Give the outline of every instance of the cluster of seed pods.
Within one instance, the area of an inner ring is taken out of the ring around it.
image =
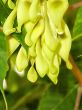
[[[32,82],[36,82],[36,81],[38,78],[38,76],[43,77],[46,75],[49,77],[54,84],[57,84],[57,80],[59,72],[59,68],[61,63],[61,59],[63,59],[66,63],[67,68],[71,69],[71,65],[68,59],[71,46],[71,36],[68,28],[67,25],[64,20],[63,17],[68,7],[68,0],[15,0],[15,3],[14,3],[10,0],[3,0],[4,3],[8,3],[9,8],[13,9],[7,18],[3,26],[3,31],[6,36],[11,36],[11,34],[15,32],[17,33],[21,33],[23,27],[26,30],[25,41],[29,48],[27,52],[23,46],[21,46],[17,56],[16,59],[16,69],[17,67],[18,71],[22,71],[26,69],[29,63],[29,61],[31,65],[28,71],[27,75],[27,79]],[[10,55],[11,54],[12,54],[20,44],[15,38],[11,37],[10,37],[8,42],[9,42]],[[17,26],[15,27],[14,28],[15,19],[17,22]]]

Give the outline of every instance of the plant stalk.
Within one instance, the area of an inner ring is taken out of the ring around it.
[[[75,62],[72,56],[70,55],[69,59],[72,65],[72,72],[78,81],[81,87],[82,85],[82,74]]]
[[[68,11],[71,11],[76,9],[80,7],[81,5],[82,7],[82,1],[78,2],[77,2],[74,4],[69,6]]]

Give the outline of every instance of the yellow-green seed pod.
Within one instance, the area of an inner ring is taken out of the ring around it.
[[[25,24],[24,27],[27,33],[25,37],[25,42],[28,46],[32,46],[31,33],[32,35],[33,30],[40,18],[37,18],[35,22],[32,22],[30,21]]]
[[[19,0],[17,10],[17,19],[18,27],[17,28],[18,32],[21,32],[21,29],[22,25],[26,23],[29,19],[29,11],[30,5],[31,3],[26,0]]]
[[[36,55],[36,47],[34,43],[30,48],[29,46],[29,50],[28,54],[33,57],[37,56]]]
[[[47,63],[43,56],[42,55],[41,48],[40,41],[39,39],[36,45],[36,55],[37,53],[36,60],[36,64],[35,62],[36,66],[36,69],[38,73],[40,76],[40,77],[44,77],[48,72],[48,68],[49,68]]]
[[[14,9],[7,18],[3,26],[3,31],[6,36],[7,36],[16,31],[15,27],[14,29],[13,27],[14,21],[16,17],[17,7],[14,8]]]
[[[55,84],[57,84],[58,80],[56,75],[54,74],[56,73],[51,73],[50,71],[47,75],[51,81]]]
[[[57,84],[58,80],[57,79],[59,72],[59,64],[58,60],[57,55],[55,55],[54,60],[55,61],[50,64],[49,65],[49,73],[47,73],[48,76],[54,84]]]
[[[71,37],[69,30],[65,22],[64,21],[62,22],[64,26],[64,33],[61,38],[61,35],[60,37],[61,41],[60,39],[61,45],[61,47],[59,51],[59,54],[63,60],[67,63],[68,61],[68,59],[71,47],[72,40]]]
[[[16,66],[18,70],[19,71],[23,71],[28,65],[28,60],[29,60],[25,49],[22,47],[21,47],[18,53],[16,60]]]
[[[48,18],[46,19],[44,20],[46,20],[45,23],[45,29],[44,34],[45,38],[45,42],[49,49],[50,49],[55,52],[58,48],[60,45],[60,41],[56,38],[54,38],[53,33],[52,35],[51,28],[50,27]]]
[[[32,66],[34,65],[36,59],[34,58],[36,57],[31,57],[31,55],[29,59]]]
[[[30,20],[35,22],[38,16],[42,16],[40,14],[40,7],[41,3],[40,5],[40,0],[33,0],[30,7],[29,14]]]
[[[41,36],[41,45],[42,47],[45,42],[45,39],[44,32]]]
[[[8,44],[9,52],[9,56],[13,54],[13,52],[17,49],[20,44],[15,38],[11,37],[9,37],[8,40]]]
[[[61,26],[61,22],[63,18],[64,14],[66,11],[68,7],[68,0],[48,0],[47,5],[47,11],[49,18],[53,21],[54,25],[58,28],[58,31],[59,29],[61,33],[63,31]]]
[[[48,16],[50,28],[51,28],[51,32],[54,38],[56,39],[57,37],[57,29],[52,20],[49,16]]]
[[[37,73],[33,66],[31,66],[27,74],[27,79],[31,82],[33,83],[37,81],[38,77]]]
[[[36,43],[39,38],[43,32],[44,30],[44,20],[42,19],[41,18],[39,22],[38,22],[33,30],[32,34],[31,35],[31,39],[33,43]]]
[[[45,41],[42,46],[42,54],[46,54],[45,55],[48,60],[52,60],[53,56],[54,56],[55,52],[51,51],[45,43]]]
[[[58,74],[59,72],[59,66],[60,64],[59,57],[56,53],[54,56],[53,62],[54,66],[58,69]]]
[[[66,63],[66,65],[68,69],[72,69],[72,65],[70,61],[68,60]]]
[[[56,67],[52,65],[53,66],[49,66],[51,67],[49,71],[49,73],[47,73],[47,75],[51,81],[55,84],[57,84],[58,80],[57,79],[58,75],[58,71]]]
[[[62,59],[61,61],[61,57],[57,54],[59,64],[60,66]]]
[[[8,5],[10,9],[14,9],[15,5],[12,1],[13,0],[8,0]]]
[[[25,31],[28,33],[31,31],[32,31],[33,27],[34,28],[35,25],[36,24],[30,21],[29,21],[25,23],[24,26]]]
[[[25,43],[29,46],[33,45],[32,44],[31,38],[31,34],[35,25],[35,23],[34,23],[30,21],[28,22],[24,25],[24,27],[27,33],[25,37]]]

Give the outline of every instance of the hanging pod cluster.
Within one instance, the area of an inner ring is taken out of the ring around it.
[[[10,0],[3,0],[5,4],[7,2],[10,9],[11,7],[12,11],[7,18],[3,26],[3,31],[6,36],[10,36],[10,34],[14,32],[20,33],[22,30],[23,27],[26,31],[25,39],[25,43],[29,46],[28,52],[25,50],[23,46],[21,46],[21,47],[16,58],[16,66],[18,70],[18,71],[22,71],[27,67],[29,62],[31,63],[31,66],[28,71],[27,76],[28,80],[32,82],[34,82],[37,80],[38,76],[43,77],[46,75],[50,78],[53,83],[55,84],[57,83],[57,79],[59,72],[59,67],[61,63],[61,59],[63,59],[66,63],[67,68],[71,69],[71,65],[68,59],[71,46],[71,36],[68,28],[64,20],[63,19],[64,14],[68,7],[68,0],[15,0],[15,3],[14,3]],[[9,38],[9,42],[10,54],[12,54],[20,44],[15,38],[11,37]],[[13,27],[15,19],[16,21],[17,19],[17,26],[15,27]]]

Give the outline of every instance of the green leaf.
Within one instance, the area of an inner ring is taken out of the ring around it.
[[[80,7],[77,13],[77,14],[75,22],[73,29],[73,36],[72,34],[73,38],[73,41],[78,38],[81,37],[82,37],[82,7]]]
[[[74,58],[76,61],[77,62],[81,61],[79,62],[82,64],[82,37],[80,37],[72,43],[71,53]],[[79,59],[80,57],[81,59]]]
[[[0,0],[0,24],[3,24],[8,15],[9,15],[10,11],[10,10],[7,6],[7,4],[5,4],[1,1],[3,0]]]
[[[75,56],[75,60],[76,58],[79,63],[79,59],[82,54],[82,7],[80,7],[77,13],[76,20],[75,18],[75,23],[73,29],[73,35],[72,33],[73,41],[71,51],[71,52],[73,56],[74,58]],[[81,60],[81,59],[80,58],[80,60]]]
[[[0,89],[4,99],[6,107],[6,110],[7,110],[7,104],[5,96],[3,89],[3,80],[5,77],[8,70],[8,66],[7,61],[8,57],[7,50],[7,44],[6,46],[7,42],[6,44],[6,38],[2,32],[0,32]]]
[[[7,46],[6,38],[4,34],[0,32],[0,78],[2,81],[5,77],[8,70],[8,66],[7,61],[8,59]]]
[[[78,86],[77,85],[73,87],[72,90],[70,90],[66,97],[65,97],[63,101],[61,101],[55,109],[52,110],[67,110],[71,109],[69,110],[74,110],[74,107],[76,98],[77,90]]]
[[[50,88],[48,90],[44,95],[40,101],[39,105],[37,110],[53,110],[53,109],[57,104],[57,103],[61,102],[63,97],[62,98],[61,94],[59,94],[57,90],[56,92],[54,87]]]
[[[77,87],[79,86],[75,86],[72,88],[73,89],[69,91],[67,95],[63,97],[64,96],[60,94],[62,93],[60,93],[54,89],[53,90],[53,86],[51,90],[50,88],[45,94],[41,100],[39,106],[37,110],[70,110],[68,109],[73,110],[74,108],[75,102],[77,91]]]

